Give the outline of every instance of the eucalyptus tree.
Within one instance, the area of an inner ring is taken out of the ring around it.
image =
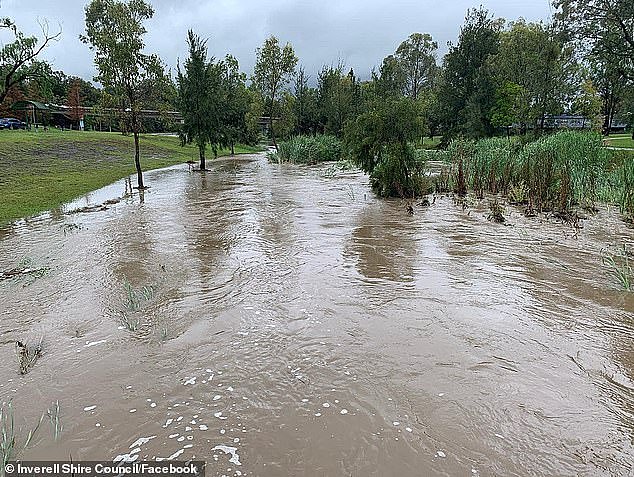
[[[142,0],[92,0],[85,8],[85,18],[86,30],[85,35],[80,35],[81,41],[87,44],[95,54],[94,61],[99,74],[94,78],[113,94],[121,106],[122,115],[134,136],[135,164],[137,175],[137,185],[139,189],[145,188],[140,160],[139,136],[141,128],[140,110],[144,92],[147,88],[149,82],[162,80],[164,76],[163,66],[157,56],[143,53],[145,45],[143,39],[146,29],[143,22],[153,17],[154,11],[150,4]]]
[[[183,124],[181,132],[182,143],[195,143],[199,152],[200,170],[206,170],[206,149],[213,139],[213,131],[220,128],[218,100],[220,96],[219,80],[216,76],[218,71],[214,64],[214,59],[208,60],[206,41],[197,36],[193,31],[189,29],[187,39],[189,55],[184,64],[184,71],[178,66],[177,74],[178,94],[180,109],[183,116]]]
[[[256,49],[256,61],[252,80],[264,100],[269,118],[269,128],[273,145],[277,148],[274,129],[274,122],[273,118],[275,109],[276,102],[280,99],[282,92],[293,76],[298,60],[290,43],[288,43],[283,47],[280,46],[279,41],[275,36],[271,36],[264,41],[261,48]]]
[[[401,43],[397,49],[394,56],[402,70],[404,82],[404,94],[414,100],[417,100],[423,91],[431,87],[437,66],[435,53],[438,47],[437,43],[433,39],[430,34],[412,33],[409,38]]]
[[[39,79],[50,70],[49,64],[37,58],[51,42],[58,40],[61,35],[61,30],[54,34],[50,34],[47,22],[41,23],[42,34],[40,38],[25,35],[10,18],[0,18],[0,29],[10,30],[13,40],[0,46],[0,104],[2,104],[12,88],[32,80]]]

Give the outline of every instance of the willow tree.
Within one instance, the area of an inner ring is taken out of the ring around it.
[[[280,99],[282,91],[289,81],[294,73],[298,60],[291,45],[288,43],[281,49],[279,41],[274,35],[265,40],[263,46],[256,50],[256,63],[254,69],[253,81],[265,102],[269,118],[269,127],[273,144],[277,148],[273,126],[273,115],[276,102]]]
[[[144,22],[152,17],[154,12],[150,4],[142,0],[92,0],[85,8],[86,35],[80,35],[81,41],[87,44],[95,54],[94,61],[99,74],[94,78],[115,95],[121,107],[122,114],[134,136],[135,156],[135,164],[137,175],[137,185],[139,189],[145,189],[140,160],[139,136],[141,129],[140,113],[141,103],[149,81],[162,80],[164,75],[162,65],[157,56],[143,53],[145,45],[142,37],[146,32]]]

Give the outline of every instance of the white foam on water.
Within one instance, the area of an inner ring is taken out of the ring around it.
[[[176,440],[179,442],[183,442],[185,439],[185,437],[183,436],[180,437]]]
[[[222,417],[222,412],[220,411],[215,413],[214,412],[214,417],[218,418],[219,419],[224,420],[228,418],[223,416]]]
[[[85,407],[84,408],[83,410],[87,412],[96,409],[97,406],[95,405],[91,406]]]
[[[188,432],[192,430],[192,428],[188,426],[186,426],[185,429],[186,432]]]
[[[207,426],[203,424],[199,425],[199,430],[204,431],[208,430],[208,426]]]
[[[139,456],[140,455],[137,454],[141,452],[141,448],[136,448],[126,454],[120,454],[116,456],[113,460],[114,463],[120,462],[125,463],[129,463],[133,462],[137,460]]]
[[[131,448],[144,445],[145,444],[158,436],[154,435],[153,436],[143,437],[138,438],[135,442],[130,445],[129,448]]]
[[[348,413],[348,410],[344,408],[344,410],[343,408],[340,412],[340,414],[344,415]]]
[[[228,391],[232,391],[235,389],[231,386],[230,386],[228,387],[227,388]]]
[[[442,451],[440,450],[436,452],[436,456],[441,458],[445,458],[446,456],[446,454]]]
[[[239,466],[242,465],[240,461],[239,462],[239,458],[236,447],[227,446],[223,445],[218,445],[213,448],[212,447],[212,451],[217,450],[223,451],[226,454],[231,454],[231,459],[230,457],[229,462]]]
[[[87,348],[100,344],[105,343],[107,342],[108,341],[105,339],[100,340],[91,342],[87,341],[83,348]]]
[[[406,431],[411,433],[412,432],[412,428],[408,427],[406,427]]]
[[[309,401],[310,400],[305,398],[301,400],[303,401],[301,402],[305,403]]]
[[[193,444],[186,444],[188,445],[184,445],[183,448],[184,449],[192,448],[193,446]]]
[[[196,384],[196,377],[194,377],[187,379],[184,383],[184,385],[192,385]]]
[[[325,408],[329,408],[330,406],[331,405],[327,402],[326,402],[321,405]]]
[[[319,417],[323,414],[319,413],[316,413],[314,415],[317,417]]]
[[[395,426],[399,426],[400,424],[400,422],[396,421],[394,421],[393,424]]]
[[[171,440],[172,439],[176,437],[180,435],[177,433],[174,434],[172,434],[168,436]]]
[[[151,409],[152,408],[153,408],[157,406],[157,404],[153,402],[150,404]]]
[[[161,427],[166,428],[171,424],[172,424],[173,420],[174,419],[171,418],[167,419],[166,423]]]
[[[130,409],[129,411],[130,413],[134,413],[138,410],[134,408],[132,409]]]
[[[220,399],[221,399],[222,396],[220,395],[215,395],[213,398],[214,401],[216,401]]]

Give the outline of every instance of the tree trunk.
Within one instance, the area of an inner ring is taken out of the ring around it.
[[[205,146],[203,143],[202,147],[200,144],[199,147],[200,166],[200,170],[206,170],[205,150]]]
[[[144,189],[145,187],[143,181],[143,176],[141,168],[140,159],[139,135],[137,128],[135,127],[134,135],[135,151],[135,165],[137,173],[137,184],[139,189]]]
[[[231,145],[231,154],[232,156],[235,155],[234,147],[234,143],[232,140]]]
[[[269,116],[269,131],[271,135],[272,143],[276,150],[278,149],[277,146],[275,138],[275,134],[273,128],[273,119],[272,115],[273,111],[272,107]]]

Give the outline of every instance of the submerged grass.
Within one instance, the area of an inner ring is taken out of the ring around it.
[[[602,254],[602,262],[609,270],[609,274],[619,285],[624,291],[634,291],[634,272],[629,259],[633,256],[624,243],[613,251],[609,249],[604,250]]]
[[[468,187],[481,199],[485,193],[506,195],[511,203],[528,205],[528,210],[568,212],[575,206],[594,211],[596,201],[618,204],[626,220],[634,221],[634,159],[631,154],[604,149],[600,135],[588,132],[562,131],[525,144],[518,139],[495,138],[485,139],[476,142],[459,138],[451,142],[447,150],[438,156],[447,166],[436,179],[436,191],[452,190],[462,196]]]
[[[9,461],[18,457],[20,452],[27,448],[38,431],[44,419],[43,413],[34,427],[30,428],[26,431],[26,435],[22,440],[19,434],[20,430],[16,428],[14,414],[13,402],[9,401],[0,405],[0,452],[2,459],[2,473],[4,476],[4,468]]]
[[[3,198],[0,210],[0,226],[13,220],[34,215],[40,212],[54,208],[77,197],[134,173],[134,145],[132,136],[125,136],[119,133],[48,130],[50,131],[0,131],[0,194]],[[144,170],[150,170],[198,159],[198,149],[192,145],[181,147],[179,138],[175,136],[155,135],[142,135],[141,140],[141,163]],[[246,146],[237,146],[236,153],[256,152],[260,149]],[[224,149],[220,154],[228,154]]]

